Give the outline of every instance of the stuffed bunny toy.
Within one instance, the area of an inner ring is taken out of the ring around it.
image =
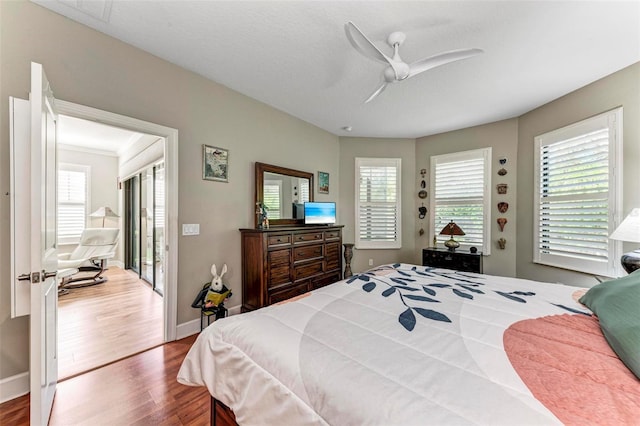
[[[217,269],[215,264],[213,264],[211,270],[213,277],[210,286],[210,290],[215,292],[222,293],[224,286],[222,280],[223,275],[227,272],[227,266],[228,265],[224,264],[220,275],[217,275]]]

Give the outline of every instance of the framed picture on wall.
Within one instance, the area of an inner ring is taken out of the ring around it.
[[[224,182],[228,182],[229,153],[228,150],[203,144],[203,179],[208,180]]]
[[[318,193],[327,194],[329,193],[329,173],[325,172],[318,171]]]

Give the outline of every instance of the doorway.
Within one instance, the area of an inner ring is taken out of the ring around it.
[[[145,285],[153,290],[148,292],[160,300],[158,315],[141,319],[135,322],[139,325],[151,318],[160,329],[158,344],[176,339],[177,244],[177,169],[178,165],[177,150],[178,135],[177,130],[127,117],[63,101],[58,101],[59,114],[153,136],[163,150],[163,155],[151,171],[153,178],[153,204],[154,210],[148,218],[154,221],[149,228],[151,242],[155,245],[149,258],[139,259],[146,264],[152,264],[155,271],[145,270]],[[109,278],[112,282],[142,282],[138,273],[133,274],[125,269],[124,255],[120,255],[120,268],[116,268],[116,275]],[[120,214],[121,238],[121,250],[124,251],[124,225],[126,217],[124,190],[120,190],[117,203],[117,209]],[[124,189],[124,181],[119,178],[109,182]],[[140,153],[137,160],[144,158],[147,153]],[[136,167],[134,160],[127,167]],[[95,290],[101,285],[94,286]],[[113,274],[110,270],[106,274]],[[158,197],[162,197],[161,202]]]

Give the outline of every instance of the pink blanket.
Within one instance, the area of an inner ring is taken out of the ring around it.
[[[620,360],[607,343],[595,317],[564,314],[520,321],[514,324],[504,332],[504,347],[513,366],[535,397],[567,425],[627,425],[640,423],[640,382]]]

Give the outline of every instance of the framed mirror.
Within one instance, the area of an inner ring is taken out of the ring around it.
[[[255,204],[260,203],[267,206],[267,215],[270,226],[295,225],[302,225],[304,221],[302,208],[305,201],[314,201],[313,189],[314,185],[314,174],[282,167],[256,162],[255,167]],[[258,228],[258,216],[254,214],[255,227]]]

